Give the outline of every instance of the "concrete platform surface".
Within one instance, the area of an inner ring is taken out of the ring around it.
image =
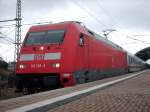
[[[133,78],[117,84],[104,89],[96,92],[92,94],[85,97],[83,97],[77,100],[73,101],[69,103],[50,110],[47,112],[150,112],[150,71],[147,72],[134,78]]]
[[[133,112],[132,109],[134,110],[133,106],[138,106],[139,109],[135,108],[136,112],[150,112],[144,110],[146,109],[150,109],[150,93],[150,74],[149,76],[150,71],[146,71],[146,72],[131,79],[125,81],[106,88],[103,88],[103,90],[99,90],[89,94],[76,99],[71,100],[67,103],[64,103],[64,105],[53,105],[54,107],[50,109],[45,109],[51,112],[86,112],[84,111],[91,112],[109,112],[113,111],[118,112],[126,112],[127,110],[126,111],[127,107],[129,111]],[[80,91],[99,85],[115,80],[133,75],[131,74],[126,74],[128,75],[124,75],[105,79],[92,82],[84,84],[82,84],[72,87],[64,88],[36,94],[20,97],[2,101],[0,101],[0,112],[9,111],[11,112],[11,109],[13,112],[17,108],[25,107],[26,105],[31,107],[32,105],[33,104],[44,101],[48,99],[50,100],[61,96]],[[41,112],[45,110],[40,110]],[[36,111],[38,110],[34,110],[32,111]],[[144,104],[144,106],[141,105]],[[20,111],[19,108],[18,111]],[[145,111],[141,111],[142,110],[143,110]]]

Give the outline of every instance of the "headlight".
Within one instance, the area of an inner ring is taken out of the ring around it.
[[[20,69],[24,69],[26,66],[27,65],[20,64],[19,67]]]
[[[41,45],[40,50],[44,50],[44,46],[42,46]]]
[[[51,67],[58,68],[60,67],[60,63],[55,63],[51,65],[53,66]]]

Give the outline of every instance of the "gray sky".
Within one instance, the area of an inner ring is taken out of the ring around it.
[[[128,36],[150,43],[150,38],[149,40],[150,34],[150,21],[149,23],[150,17],[150,5],[149,7],[150,1],[148,0],[41,0],[22,0],[22,24],[29,23],[42,22],[46,22],[51,21],[56,22],[72,20],[80,21],[84,23],[87,27],[100,34],[102,34],[102,30],[107,29],[114,29],[118,30],[114,32],[109,35],[109,39],[121,46],[128,51],[134,54],[135,53],[141,49],[150,46],[150,44],[148,44],[140,42],[127,38],[126,36]],[[16,2],[16,0],[0,0],[0,20],[11,19],[15,18]],[[0,38],[0,56],[1,56],[8,61],[13,59],[13,54],[14,48],[13,50],[14,45],[4,41]],[[14,40],[14,27],[10,27],[12,28],[0,28],[0,31],[6,35],[10,38]],[[22,29],[22,37],[23,39],[27,31],[30,26],[23,26]],[[0,23],[0,26],[3,26],[7,24],[14,24],[14,22],[10,22],[8,23]]]

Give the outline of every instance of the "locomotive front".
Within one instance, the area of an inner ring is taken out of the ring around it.
[[[65,59],[63,54],[65,46],[64,40],[67,38],[67,25],[49,25],[45,26],[39,26],[31,27],[24,41],[24,42],[20,51],[20,55],[17,62],[16,70],[16,74],[18,78],[17,88],[16,92],[28,92],[33,93],[37,88],[41,90],[45,89],[44,90],[57,88],[65,85],[66,83],[66,86],[72,85],[75,83],[71,80],[70,83],[68,79],[73,77],[69,73],[64,71],[65,66],[64,63]],[[63,83],[64,85],[61,84]]]

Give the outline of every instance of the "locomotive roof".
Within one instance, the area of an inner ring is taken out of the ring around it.
[[[86,28],[88,32],[96,38],[108,44],[113,47],[123,50],[123,48],[111,41],[100,35],[99,35],[92,31],[87,28]]]
[[[30,31],[34,30],[38,30],[39,28],[39,30],[44,29],[49,29],[49,26],[60,27],[65,27],[74,22],[68,21],[64,22],[57,23],[45,24],[32,26],[30,27]]]
[[[62,22],[49,24],[47,24],[32,26],[30,29],[30,31],[37,31],[43,29],[41,30],[45,30],[49,29],[49,26],[59,27],[63,27],[63,28],[68,26],[70,24],[75,23],[79,24],[85,28],[91,35],[100,40],[106,43],[115,48],[123,50],[122,49],[119,45],[118,45],[107,39],[99,35],[85,27],[83,23],[78,21],[66,21]]]

